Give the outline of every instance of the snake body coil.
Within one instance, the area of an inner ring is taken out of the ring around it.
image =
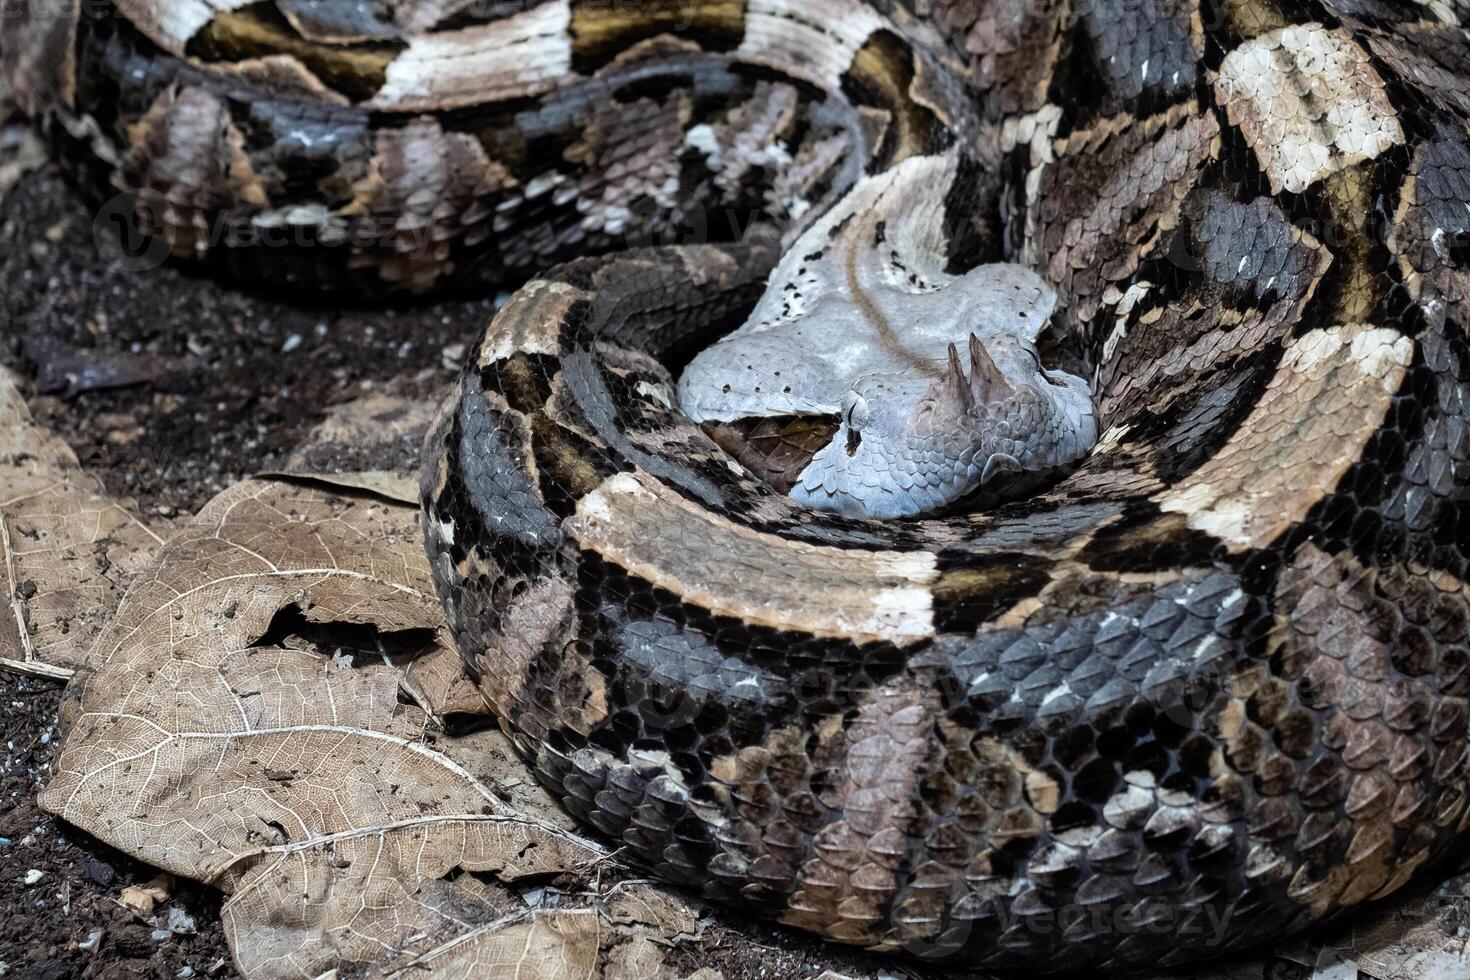
[[[1470,605],[1470,46],[1451,5],[1400,0],[719,0],[504,3],[116,0],[97,9],[7,0],[5,66],[15,91],[87,184],[124,198],[174,254],[277,280],[386,291],[508,281],[560,264],[512,296],[473,353],[433,435],[423,490],[429,556],[464,657],[516,746],[569,809],[672,881],[843,942],[1004,970],[1169,964],[1271,940],[1398,888],[1470,828],[1466,748]],[[744,317],[787,244],[864,178],[924,155],[956,161],[924,197],[956,271],[999,260],[1030,266],[1058,293],[1051,352],[1092,381],[1100,442],[1073,473],[1025,499],[959,516],[879,522],[808,511],[753,477],[675,408],[672,372]]]

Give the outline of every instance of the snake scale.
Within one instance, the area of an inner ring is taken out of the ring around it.
[[[1273,940],[1395,890],[1454,846],[1470,825],[1466,750],[1470,604],[1470,45],[1454,0],[101,0],[5,1],[5,68],[16,94],[85,188],[122,199],[175,256],[266,282],[377,293],[518,286],[470,357],[431,434],[423,486],[427,551],[465,661],[516,747],[569,810],[673,883],[845,943],[995,971],[1169,965]],[[676,371],[750,312],[778,260],[861,184],[926,159],[944,161],[895,215],[925,215],[952,271],[1000,261],[1029,266],[1057,295],[1043,350],[1092,386],[1099,439],[1075,468],[1017,500],[885,522],[806,509],[736,459],[782,472],[800,423],[714,434],[673,407]]]

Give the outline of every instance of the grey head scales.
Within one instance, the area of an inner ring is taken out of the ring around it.
[[[1072,374],[1042,367],[1036,343],[1055,305],[1056,295],[1037,275],[1019,264],[986,264],[957,277],[944,270],[943,193],[954,173],[952,156],[914,157],[882,175],[864,178],[841,205],[807,229],[787,252],[748,321],[692,360],[678,383],[680,408],[699,423],[776,416],[840,416],[840,427],[800,474],[789,495],[810,507],[855,517],[900,518],[936,511],[961,500],[1004,474],[1043,472],[1072,463],[1091,449],[1098,435],[1088,382]]]

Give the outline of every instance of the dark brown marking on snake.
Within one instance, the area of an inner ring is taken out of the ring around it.
[[[857,266],[860,259],[861,250],[867,247],[861,240],[862,231],[855,231],[848,238],[843,266],[847,288],[866,318],[875,328],[880,343],[896,357],[909,363],[913,369],[938,379],[945,376],[941,367],[917,356],[902,343],[893,325],[866,293],[859,281]],[[881,238],[881,230],[873,233]]]
[[[1098,531],[1078,554],[1078,560],[1098,571],[1145,573],[1173,568],[1208,565],[1215,559],[1220,543],[1211,536],[1192,529],[1181,515],[1160,513],[1152,506],[1142,505],[1134,508],[1120,520]]]
[[[388,66],[403,49],[403,44],[378,41],[341,45],[320,42],[303,37],[279,12],[273,3],[262,2],[234,11],[221,11],[187,43],[186,54],[206,62],[232,62],[278,54],[286,54],[296,59],[332,88],[356,101],[366,101],[378,92],[386,81]]]
[[[540,412],[551,394],[547,368],[554,368],[555,362],[540,356],[516,353],[505,359],[496,362],[491,371],[485,372],[484,381],[489,389],[499,391],[514,410],[526,414]]]
[[[995,618],[1022,600],[1036,593],[1050,578],[1052,565],[1051,561],[1026,555],[1001,553],[993,556],[984,564],[968,556],[965,561],[954,561],[954,568],[946,568],[945,556],[941,553],[939,578],[933,586],[936,627],[941,633],[961,633],[975,628]]]
[[[914,101],[910,96],[910,88],[915,79],[917,52],[892,32],[880,31],[870,38],[855,55],[843,83],[857,103],[873,104],[891,113],[896,124],[886,134],[883,142],[868,165],[875,170],[885,169],[908,157],[938,149],[944,142],[943,130],[931,109]]]
[[[665,34],[695,43],[707,51],[728,52],[738,46],[745,32],[745,0],[695,0],[689,2],[606,0],[572,0],[573,70],[590,75],[620,53],[643,41]]]

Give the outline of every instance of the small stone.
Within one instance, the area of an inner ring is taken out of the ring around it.
[[[44,876],[44,872],[38,869],[29,869],[24,876],[24,883],[27,887],[36,885]]]
[[[198,931],[194,918],[178,906],[173,906],[169,909],[167,924],[170,931],[176,934],[194,934]]]
[[[150,937],[154,942],[162,942],[172,938],[173,934],[171,931],[164,929],[156,929],[151,932]]]
[[[281,350],[282,353],[289,353],[299,348],[303,341],[301,335],[292,333],[283,344]]]
[[[89,858],[82,862],[79,869],[83,878],[88,881],[103,888],[109,888],[115,879],[116,873],[112,866],[102,861]]]
[[[85,952],[95,952],[100,946],[104,934],[104,930],[98,928],[90,931],[86,939],[78,943],[78,949]]]
[[[195,974],[193,967],[188,965],[186,965],[176,973],[176,977],[180,980],[190,980]]]

